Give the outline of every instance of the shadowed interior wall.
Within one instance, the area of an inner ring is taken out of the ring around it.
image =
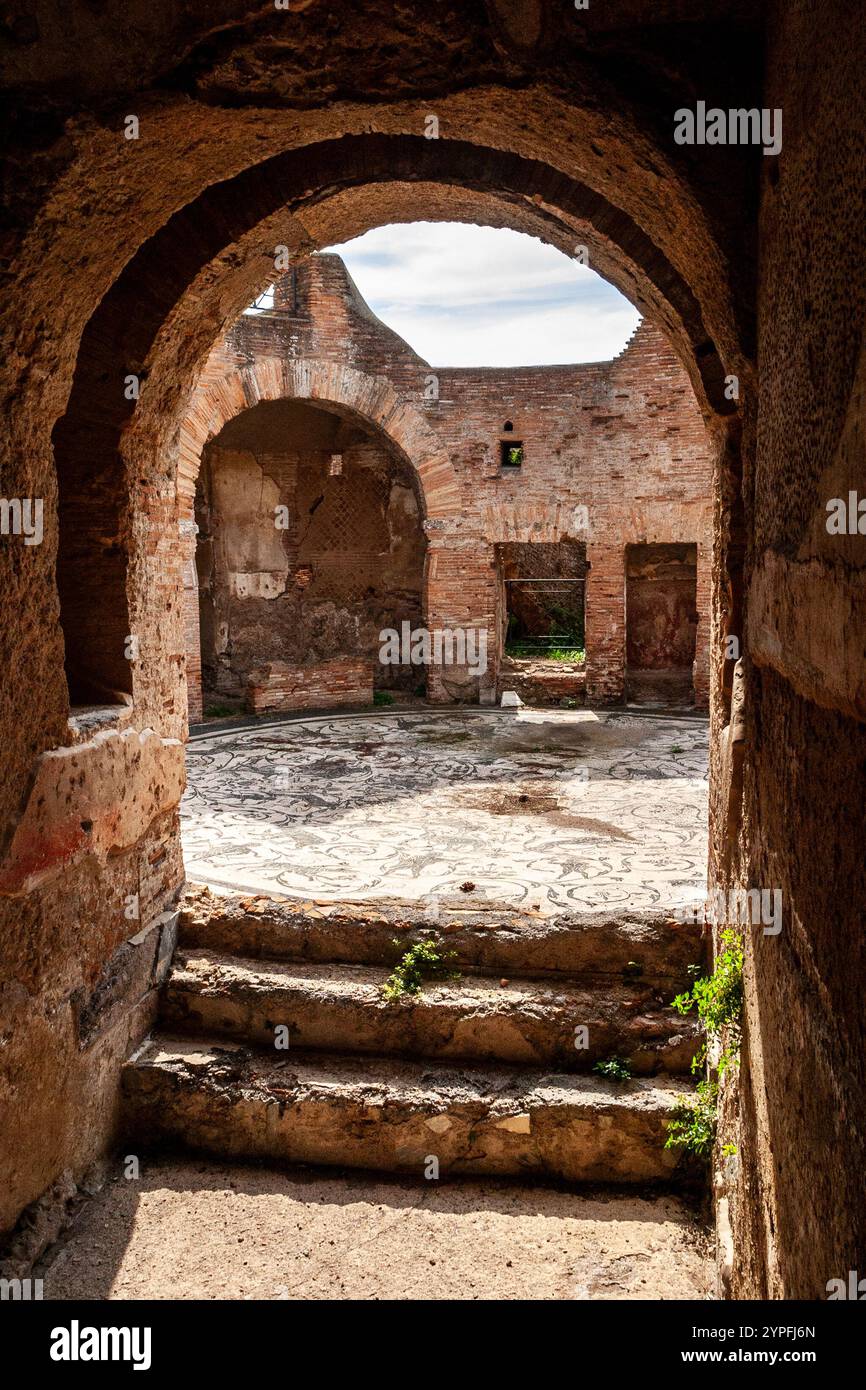
[[[631,545],[626,548],[626,649],[628,694],[631,699],[649,695],[675,697],[691,691],[695,658],[696,630],[699,619],[697,604],[697,545],[676,545]]]
[[[130,626],[126,587],[128,576],[128,520],[123,477],[104,460],[100,466],[99,420],[73,432],[60,426],[55,432],[56,456],[62,460],[57,476],[59,533],[56,575],[65,650],[65,670],[71,705],[121,704],[132,691],[132,673],[126,652]]]
[[[718,1180],[732,1215],[732,1247],[726,1259],[727,1287],[737,1296],[824,1299],[829,1280],[864,1271],[866,1140],[866,970],[864,816],[866,801],[866,536],[828,531],[828,502],[864,492],[866,444],[866,169],[862,103],[850,103],[866,69],[866,31],[859,8],[832,0],[820,5],[774,3],[769,31],[767,106],[784,108],[784,150],[777,164],[767,159],[762,171],[759,380],[756,465],[745,494],[753,510],[741,692],[732,714],[739,739],[725,757],[732,810],[727,836],[710,845],[726,880],[781,892],[784,918],[780,934],[748,931],[745,1042],[739,1076],[733,1076],[721,1140],[737,1146],[736,1163],[719,1165]]]
[[[421,624],[425,542],[419,500],[411,469],[371,433],[332,412],[299,401],[265,402],[235,418],[205,450],[196,496],[197,558],[204,693],[244,697],[251,673],[261,664],[278,661],[298,666],[354,655],[373,665],[376,686],[415,689],[420,675],[416,668],[379,664],[380,630]]]

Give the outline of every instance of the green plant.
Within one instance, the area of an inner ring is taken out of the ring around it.
[[[428,978],[459,978],[459,973],[448,968],[457,955],[453,952],[442,953],[434,941],[424,940],[416,943],[405,951],[394,970],[383,986],[385,999],[396,1000],[408,995],[415,995],[420,992],[423,981]],[[395,938],[393,944],[399,948],[403,944]]]
[[[624,1082],[631,1079],[630,1064],[628,1060],[615,1056],[608,1059],[599,1061],[594,1064],[593,1071],[612,1081],[619,1082]]]
[[[226,717],[234,716],[238,712],[234,707],[222,704],[213,704],[208,706],[204,710],[204,715],[209,718]]]
[[[683,1097],[668,1124],[668,1135],[665,1148],[681,1147],[698,1157],[705,1160],[710,1157],[715,1139],[717,1118],[718,1083],[712,1079],[706,1078],[699,1082],[693,1097]]]
[[[711,1152],[716,1135],[719,1082],[728,1067],[738,1063],[743,999],[743,942],[739,932],[727,927],[721,934],[721,948],[711,976],[695,978],[691,989],[676,996],[671,1005],[683,1017],[696,1009],[706,1036],[692,1063],[692,1071],[697,1072],[706,1065],[708,1042],[717,1043],[720,1048],[715,1077],[706,1077],[699,1082],[693,1097],[683,1097],[668,1126],[667,1148],[679,1146],[705,1160]]]
[[[534,659],[548,661],[579,663],[585,662],[585,649],[578,645],[545,645],[543,638],[507,640],[505,648],[506,655],[519,659]]]
[[[585,659],[585,653],[583,649],[578,647],[554,647],[544,654],[546,659],[555,661],[580,663]]]
[[[391,706],[394,702],[394,698],[391,692],[379,690],[374,692],[373,699],[374,706]]]
[[[695,1008],[706,1035],[705,1041],[692,1063],[692,1071],[700,1070],[706,1060],[708,1040],[716,1040],[723,1044],[718,1064],[719,1077],[723,1074],[727,1066],[736,1062],[740,1041],[740,1022],[743,1000],[743,982],[742,978],[744,957],[742,937],[735,929],[727,928],[720,933],[722,948],[717,957],[714,969],[710,976],[695,979],[691,989],[676,996],[671,1005],[683,1017]]]

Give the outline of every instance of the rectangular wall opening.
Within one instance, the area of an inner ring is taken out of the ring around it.
[[[585,605],[586,545],[582,542],[567,540],[556,543],[503,543],[496,547],[500,578],[501,690],[514,690],[532,704],[550,704],[583,702],[585,685]]]
[[[697,605],[697,545],[688,543],[676,544],[628,544],[626,551],[626,686],[628,701],[634,703],[691,705],[694,701],[693,669],[698,618]]]
[[[500,440],[500,468],[502,473],[511,474],[520,473],[524,460],[524,446],[521,441],[512,439]]]

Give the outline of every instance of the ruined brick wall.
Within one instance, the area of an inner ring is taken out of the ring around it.
[[[625,691],[625,547],[631,543],[686,541],[698,544],[699,568],[708,574],[711,555],[710,451],[703,422],[683,369],[661,334],[645,320],[625,349],[613,362],[569,367],[440,371],[439,426],[472,502],[480,533],[485,542],[560,540],[567,537],[586,540],[588,567],[586,598],[587,695],[590,702],[618,702]],[[699,646],[696,661],[696,691],[702,704],[707,699],[706,640],[710,616],[705,602],[699,610]],[[523,443],[524,461],[518,475],[500,473],[500,444],[509,438]],[[586,506],[588,526],[576,512]]]
[[[388,387],[426,425],[429,436],[399,441],[418,473],[429,548],[422,608],[428,625],[486,629],[489,670],[482,680],[455,669],[429,672],[430,697],[492,700],[496,695],[505,602],[496,546],[509,543],[549,544],[571,539],[587,545],[587,697],[597,702],[620,702],[626,694],[626,547],[633,544],[687,543],[696,546],[697,572],[695,656],[688,683],[699,706],[708,702],[709,573],[711,544],[710,443],[689,379],[663,334],[646,320],[614,361],[583,365],[508,369],[453,369],[430,366],[370,312],[337,255],[311,257],[277,283],[274,311],[243,316],[212,353],[202,380],[205,399],[212,400],[216,383],[242,370],[277,378],[287,362],[299,364],[301,390],[311,363],[334,376],[347,368]],[[432,490],[423,483],[420,469],[433,438],[453,471],[453,495],[431,515]],[[519,471],[502,469],[502,446],[521,443],[524,457]],[[258,630],[262,658],[271,653],[265,615]],[[326,651],[313,645],[312,656],[338,654],[334,643]],[[191,681],[193,708],[201,697]],[[191,416],[203,409],[194,399]],[[190,458],[190,488],[196,465]],[[344,650],[363,652],[357,642]]]
[[[366,704],[372,701],[376,668],[373,662],[352,657],[342,657],[322,661],[291,664],[277,661],[268,663],[249,674],[249,703],[253,713],[318,709]]]
[[[205,450],[196,503],[200,636],[204,688],[212,695],[246,697],[252,670],[269,661],[300,667],[350,655],[372,663],[383,630],[420,625],[425,545],[413,470],[369,432],[333,413],[294,401],[266,402],[234,419]],[[377,686],[395,688],[418,686],[419,672],[406,666],[376,665]]]

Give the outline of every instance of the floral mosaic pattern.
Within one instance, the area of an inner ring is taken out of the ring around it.
[[[515,712],[410,712],[296,719],[205,733],[189,740],[188,787],[182,806],[184,848],[188,877],[218,888],[324,900],[468,900],[537,907],[543,911],[668,907],[702,897],[706,875],[708,727],[704,720],[621,712],[522,710]]]

